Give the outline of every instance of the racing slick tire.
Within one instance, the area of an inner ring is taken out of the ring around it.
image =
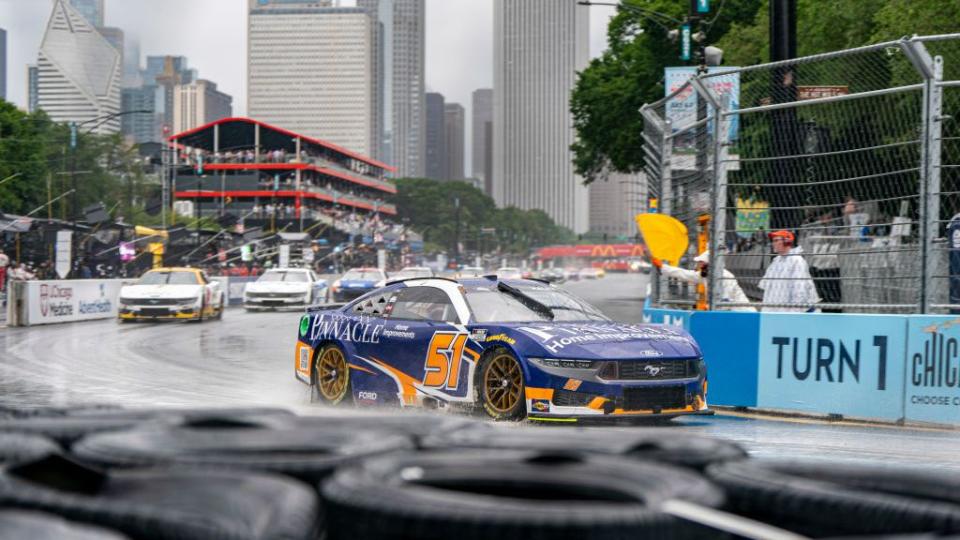
[[[0,538],[7,540],[29,540],[46,539],[69,540],[123,540],[128,538],[120,534],[106,529],[71,522],[54,515],[34,511],[0,510]]]
[[[476,401],[486,415],[496,421],[518,421],[524,419],[527,414],[524,377],[522,368],[518,359],[506,349],[501,347],[496,347],[484,354],[480,361],[476,374],[477,380],[475,386],[478,395]]]
[[[167,466],[179,469],[184,467],[221,468],[232,470],[248,470],[281,474],[315,485],[327,477],[337,467],[365,457],[415,448],[412,438],[400,433],[373,429],[360,430],[349,424],[333,425],[301,421],[297,418],[268,418],[263,421],[213,421],[209,419],[175,428],[159,426],[90,436],[73,445],[72,453],[85,462],[110,469]]]
[[[584,428],[559,432],[554,430],[524,430],[492,428],[483,430],[463,429],[440,434],[425,439],[423,444],[426,448],[441,449],[462,448],[532,450],[550,451],[560,448],[587,454],[608,454],[690,468],[701,471],[711,464],[747,459],[747,452],[735,443],[717,438],[697,436],[671,429],[652,428],[639,430],[614,432],[598,428]]]
[[[221,294],[221,299],[219,307],[215,316],[215,320],[222,320],[223,318],[224,313],[226,305],[225,304],[225,300]]]
[[[708,507],[719,507],[723,501],[722,492],[698,475],[682,469],[607,456],[592,456],[534,451],[506,451],[462,450],[419,453],[395,454],[370,459],[337,470],[322,486],[322,495],[328,511],[328,539],[335,540],[362,538],[370,540],[405,539],[438,540],[534,539],[711,538],[703,529],[657,511],[658,505],[665,500],[680,499]]]
[[[43,436],[14,433],[0,433],[0,466],[35,460],[47,455],[60,452],[60,447],[53,441]]]
[[[300,482],[275,475],[194,468],[188,470],[178,469],[126,470],[101,471],[60,455],[52,455],[40,460],[0,469],[0,507],[36,510],[55,514],[68,519],[117,530],[133,538],[197,540],[213,539],[316,539],[321,531],[321,514],[316,491]]]
[[[707,469],[707,476],[726,491],[732,511],[803,534],[816,537],[885,534],[929,533],[960,534],[960,480],[941,471],[931,472],[905,471],[882,466],[816,463],[792,461],[747,461],[712,466]]]
[[[315,355],[313,375],[314,379],[314,387],[322,402],[331,405],[347,404],[353,400],[347,399],[352,396],[349,369],[345,353],[340,347],[334,344],[327,344],[319,349]]]

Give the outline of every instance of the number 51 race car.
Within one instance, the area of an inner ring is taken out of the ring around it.
[[[301,382],[313,385],[321,400],[332,405],[349,400],[359,405],[387,404],[433,408],[454,405],[479,408],[496,420],[576,421],[582,419],[637,415],[664,417],[707,413],[707,375],[700,348],[684,330],[666,326],[614,323],[594,307],[559,288],[532,280],[502,280],[492,277],[456,281],[442,278],[411,279],[391,284],[345,305],[310,310],[300,321],[295,353],[295,375]]]

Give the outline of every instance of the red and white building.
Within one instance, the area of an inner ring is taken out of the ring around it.
[[[388,176],[396,170],[391,166],[326,141],[305,136],[249,118],[226,118],[169,137],[169,142],[177,151],[174,197],[176,201],[191,201],[190,214],[216,218],[228,215],[243,219],[248,223],[260,221],[278,229],[277,222],[294,221],[299,225],[290,230],[319,221],[331,223],[348,215],[355,218],[367,218],[376,213],[386,219],[397,213],[392,200],[397,188]]]

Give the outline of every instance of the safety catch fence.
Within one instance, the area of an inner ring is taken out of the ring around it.
[[[690,248],[681,265],[692,266],[692,258],[709,247],[709,270],[699,293],[696,284],[660,277],[652,284],[655,305],[692,306],[702,299],[713,309],[811,310],[883,313],[930,313],[960,310],[960,44],[960,34],[915,37],[780,62],[698,73],[672,90],[664,99],[644,106],[644,155],[651,196],[659,198],[659,210],[687,224]],[[782,231],[780,240],[771,239],[769,232]]]

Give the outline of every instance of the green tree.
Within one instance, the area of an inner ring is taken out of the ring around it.
[[[503,251],[513,253],[524,253],[533,247],[571,241],[573,236],[570,231],[555,224],[543,210],[523,210],[513,207],[497,209],[494,201],[480,190],[465,182],[443,181],[421,178],[406,178],[397,180],[398,193],[396,199],[399,218],[406,221],[412,229],[423,235],[426,244],[440,250],[452,251],[457,234],[456,227],[458,210],[455,201],[459,198],[460,243],[467,245],[477,245],[481,228],[496,228],[496,242],[484,238],[485,251],[492,251],[495,243]]]
[[[570,103],[579,140],[572,146],[576,170],[590,183],[608,168],[623,172],[636,172],[643,167],[642,138],[643,122],[639,107],[663,97],[663,67],[679,64],[676,47],[666,39],[665,29],[648,17],[622,9],[608,25],[608,50],[581,72]],[[797,54],[804,56],[898,39],[905,35],[956,32],[956,21],[946,13],[960,13],[960,0],[881,0],[843,1],[797,0]],[[769,61],[769,0],[726,0],[706,40],[724,49],[724,64],[743,66],[758,64]],[[895,56],[886,62],[865,56],[803,66],[800,75],[804,84],[846,84],[854,91],[917,82],[916,73],[902,57]],[[741,78],[741,106],[758,105],[761,99],[769,97],[769,79],[758,73]],[[831,128],[836,138],[845,132],[864,131],[877,121],[869,115],[840,114]],[[684,15],[688,2],[681,0],[653,0],[646,2],[625,2],[680,18]],[[770,139],[767,127],[761,121],[749,126],[749,119],[741,118],[741,145],[760,144]],[[944,54],[930,44],[932,54]],[[960,58],[955,45],[952,56]],[[904,106],[898,102],[890,107]]]
[[[668,29],[680,26],[661,15],[680,20],[685,16],[689,2],[677,0],[629,0],[622,2],[637,9],[621,9],[611,20],[608,27],[608,50],[581,72],[571,97],[571,110],[578,139],[572,146],[576,171],[589,183],[595,181],[607,170],[638,172],[643,166],[642,142],[643,122],[640,109],[643,104],[655,101],[664,95],[663,77],[664,67],[679,65],[679,45],[671,43],[667,36]],[[711,21],[707,28],[707,42],[713,43],[720,39],[735,25],[751,25],[761,4],[761,0],[725,0],[721,11]]]

